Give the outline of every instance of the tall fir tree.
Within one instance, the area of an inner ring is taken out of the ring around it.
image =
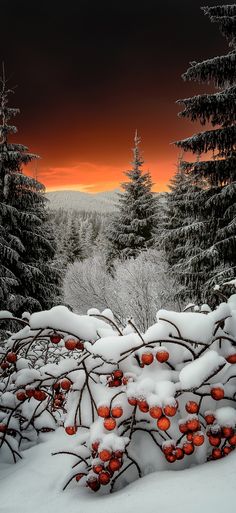
[[[182,167],[182,155],[180,156],[176,173],[170,181],[169,190],[166,194],[164,208],[164,218],[161,242],[165,249],[166,259],[175,283],[176,295],[180,303],[196,299],[199,293],[198,289],[199,287],[198,276],[189,265],[189,261],[193,257],[194,249],[198,243],[199,234],[201,230],[201,223],[198,223],[196,218],[195,205],[196,194],[201,191],[200,183],[193,183],[192,177],[185,172]]]
[[[84,257],[83,252],[79,230],[80,226],[79,225],[79,221],[71,212],[70,224],[68,232],[69,238],[68,236],[67,245],[67,263],[72,263],[76,260],[83,260]]]
[[[110,260],[116,257],[123,258],[128,258],[137,256],[142,251],[154,244],[154,234],[156,221],[157,205],[156,199],[152,191],[153,183],[149,172],[143,172],[142,167],[144,162],[139,149],[139,145],[141,141],[136,131],[134,142],[132,169],[125,172],[129,180],[121,184],[124,192],[119,193],[118,211],[109,227],[108,239],[110,244]]]
[[[9,123],[11,119],[19,113],[19,109],[8,107],[8,95],[13,92],[7,85],[3,65],[3,71],[0,83],[0,115],[1,119],[0,132],[0,261],[0,309],[8,309],[18,315],[25,310],[33,311],[51,306],[54,296],[57,295],[58,272],[51,267],[51,259],[55,253],[50,228],[47,223],[47,214],[45,206],[44,186],[35,179],[25,175],[22,170],[24,166],[38,157],[28,152],[27,146],[9,142],[9,137],[17,132],[17,128]]]
[[[199,156],[206,153],[206,160],[202,161],[198,158],[196,162],[182,162],[182,168],[188,175],[193,183],[197,180],[203,183],[201,190],[196,193],[193,200],[193,210],[196,222],[196,231],[193,235],[193,244],[190,236],[189,244],[192,250],[185,264],[185,270],[192,279],[192,288],[198,279],[198,285],[197,296],[199,301],[209,299],[211,290],[215,284],[235,276],[236,268],[236,123],[236,65],[236,4],[211,7],[203,7],[204,14],[209,16],[211,21],[218,24],[222,33],[228,40],[230,47],[229,53],[198,63],[192,62],[190,67],[183,76],[184,80],[193,80],[202,83],[212,83],[217,89],[216,93],[200,95],[177,101],[185,107],[180,116],[185,119],[189,119],[194,122],[198,120],[202,125],[211,124],[212,129],[203,131],[176,143],[179,148]]]

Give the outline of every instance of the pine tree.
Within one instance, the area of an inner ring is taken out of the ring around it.
[[[109,229],[108,238],[110,245],[110,259],[115,257],[126,258],[137,256],[139,252],[154,244],[154,235],[156,220],[156,208],[157,210],[156,200],[152,192],[153,183],[149,172],[143,172],[142,167],[144,162],[139,149],[140,139],[136,131],[134,142],[135,144],[133,151],[134,158],[132,164],[132,169],[125,172],[125,174],[130,180],[121,184],[124,192],[119,193],[118,211],[113,220]]]
[[[72,263],[76,260],[82,260],[83,258],[83,250],[80,238],[79,229],[79,224],[76,220],[72,212],[72,216],[70,221],[69,238],[67,247],[67,251],[68,263]]]
[[[8,309],[18,315],[25,310],[31,311],[49,307],[55,294],[57,294],[57,271],[51,268],[50,261],[54,254],[54,249],[50,228],[47,223],[47,213],[45,207],[44,186],[36,180],[23,174],[23,166],[39,157],[28,152],[27,146],[9,142],[9,137],[17,132],[16,127],[9,124],[10,120],[19,113],[19,109],[8,107],[8,97],[13,91],[8,88],[3,66],[3,72],[0,82],[0,115],[1,119],[0,132],[1,139],[0,144],[0,253],[0,278],[1,282],[0,303],[0,309]]]
[[[235,103],[236,93],[236,5],[227,5],[203,8],[204,14],[208,15],[211,21],[218,24],[222,33],[229,40],[230,50],[228,54],[203,61],[199,63],[192,62],[190,67],[183,76],[184,80],[193,80],[202,83],[211,83],[219,90],[215,93],[200,95],[177,101],[184,106],[184,110],[179,114],[182,118],[200,122],[203,126],[207,123],[212,124],[212,129],[203,131],[183,140],[176,142],[177,146],[196,155],[206,154],[206,161],[182,162],[182,169],[186,171],[193,182],[197,179],[204,181],[201,192],[196,193],[194,201],[194,210],[196,221],[196,228],[198,235],[198,244],[193,244],[192,254],[187,263],[186,269],[194,277],[198,276],[199,290],[203,289],[203,297],[198,298],[205,300],[204,294],[208,297],[210,288],[216,283],[220,283],[234,276],[236,268],[236,129],[235,121],[236,117]],[[212,158],[208,156],[213,151]]]
[[[166,201],[164,209],[164,220],[161,240],[164,247],[167,261],[170,267],[170,271],[175,281],[176,289],[176,296],[179,301],[196,300],[199,292],[199,287],[198,274],[194,273],[192,268],[188,265],[194,253],[196,247],[198,247],[198,240],[201,229],[201,223],[197,222],[195,210],[195,203],[196,195],[201,189],[199,183],[193,183],[192,177],[185,172],[182,167],[182,157],[181,155],[177,168],[177,172],[170,181],[169,191],[166,195]]]

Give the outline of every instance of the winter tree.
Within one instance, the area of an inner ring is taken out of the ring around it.
[[[149,172],[143,172],[142,167],[144,162],[139,149],[140,140],[136,130],[135,139],[135,145],[133,151],[134,158],[132,163],[133,167],[124,173],[128,177],[129,181],[123,183],[122,187],[124,191],[119,197],[118,211],[113,220],[109,229],[108,237],[110,245],[110,255],[111,259],[114,257],[127,258],[136,256],[141,251],[152,245],[154,241],[154,233],[156,217],[156,201],[152,191],[152,180]]]
[[[192,62],[190,67],[183,76],[184,80],[193,80],[202,83],[212,83],[218,91],[212,94],[203,94],[177,101],[185,107],[180,114],[181,118],[199,121],[203,125],[210,123],[212,127],[183,140],[176,142],[177,146],[198,156],[206,153],[206,160],[193,162],[183,162],[182,167],[194,183],[198,179],[205,181],[202,190],[195,195],[193,205],[195,216],[195,232],[193,236],[194,244],[189,233],[189,242],[193,247],[185,263],[185,272],[192,277],[192,287],[198,279],[198,287],[197,294],[200,300],[209,295],[209,290],[216,283],[220,283],[234,277],[236,265],[236,238],[235,234],[236,224],[236,187],[235,183],[236,173],[236,128],[235,124],[236,74],[235,62],[236,58],[235,46],[236,24],[236,4],[203,8],[204,14],[208,15],[211,21],[218,24],[222,33],[227,39],[231,48],[228,54],[203,61],[199,63]]]
[[[197,224],[195,208],[195,201],[196,195],[201,189],[198,179],[194,182],[192,177],[186,173],[182,166],[182,157],[180,157],[176,173],[170,181],[169,187],[169,191],[166,195],[166,201],[164,207],[165,212],[161,240],[164,247],[167,261],[175,283],[175,296],[179,302],[185,302],[191,300],[197,300],[199,291],[199,278],[198,273],[194,273],[192,268],[187,268],[186,263],[193,254],[194,248],[198,243],[199,234],[197,227],[201,228],[201,223]]]
[[[64,280],[64,301],[77,312],[85,314],[92,305],[101,311],[107,308],[111,308],[116,319],[124,325],[128,317],[132,317],[139,328],[144,331],[150,323],[155,322],[156,311],[164,305],[168,307],[173,307],[174,285],[162,253],[154,249],[150,249],[140,253],[137,257],[121,260],[117,259],[113,263],[113,270],[112,275],[107,272],[105,254],[98,253],[82,262],[77,260],[69,266]]]
[[[51,305],[53,298],[57,291],[57,273],[51,266],[51,259],[54,254],[54,248],[49,231],[45,206],[44,186],[36,180],[23,173],[22,167],[38,157],[29,153],[27,147],[20,144],[9,142],[9,137],[17,132],[16,127],[10,124],[10,120],[19,113],[19,109],[8,107],[8,98],[12,90],[8,88],[3,67],[3,72],[0,82],[0,113],[1,119],[0,132],[1,136],[0,147],[0,241],[1,248],[0,253],[0,303],[4,309],[9,308],[16,314],[22,313],[25,309],[31,311],[37,309],[45,308]]]

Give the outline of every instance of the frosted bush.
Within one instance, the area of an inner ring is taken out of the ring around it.
[[[15,461],[22,456],[22,450],[37,442],[40,431],[50,431],[61,425],[74,442],[56,454],[68,453],[74,455],[74,462],[63,487],[79,485],[98,491],[101,487],[106,491],[116,490],[128,483],[152,471],[171,468],[177,470],[224,457],[236,447],[236,412],[235,408],[236,378],[234,367],[236,360],[235,326],[236,314],[236,297],[231,297],[227,304],[220,305],[215,311],[178,313],[160,309],[157,315],[157,322],[144,332],[139,331],[131,319],[125,328],[117,325],[110,310],[100,313],[98,309],[90,309],[90,315],[76,315],[63,306],[56,307],[48,311],[35,313],[24,324],[23,328],[6,341],[0,357],[1,376],[0,383],[0,444],[3,456],[12,456]],[[0,319],[10,318],[7,313],[2,313]]]

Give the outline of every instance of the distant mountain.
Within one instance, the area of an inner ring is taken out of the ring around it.
[[[75,210],[84,211],[102,212],[106,213],[116,211],[117,194],[118,190],[111,191],[107,191],[93,194],[70,190],[65,190],[63,191],[58,191],[50,192],[46,193],[46,196],[49,201],[49,208],[53,209],[57,209],[62,208],[66,210],[75,209]]]

